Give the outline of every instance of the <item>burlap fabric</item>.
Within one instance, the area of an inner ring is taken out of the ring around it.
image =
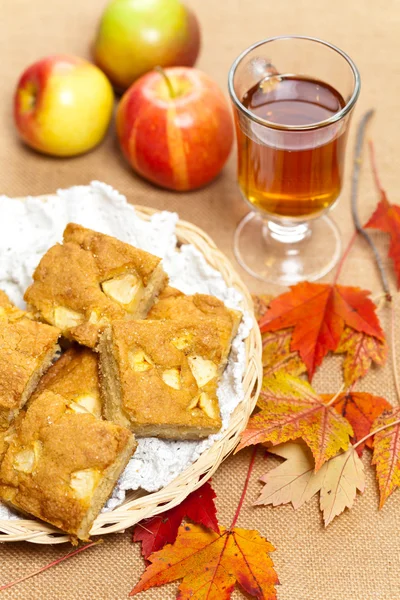
[[[177,210],[182,217],[205,229],[231,258],[233,229],[246,211],[235,184],[235,156],[231,158],[222,175],[209,187],[191,194],[181,195],[159,190],[136,178],[120,157],[112,130],[102,146],[86,156],[70,160],[57,160],[37,155],[21,145],[14,134],[11,113],[11,99],[16,78],[26,65],[41,56],[65,51],[86,57],[96,21],[106,0],[0,0],[0,54],[2,58],[0,97],[0,192],[12,196],[36,195],[96,179],[104,180],[124,193],[133,202],[163,209]],[[395,0],[380,3],[373,0],[301,0],[262,1],[258,0],[190,0],[202,23],[203,47],[199,64],[225,88],[228,68],[237,54],[255,40],[282,33],[298,33],[319,36],[337,44],[350,53],[362,71],[363,87],[353,126],[364,109],[374,106],[377,110],[370,132],[376,143],[382,179],[393,201],[399,203],[398,184],[398,164],[400,120],[398,106],[400,82],[397,66],[399,52],[400,4]],[[257,529],[276,546],[274,559],[281,583],[278,592],[279,600],[400,600],[400,491],[395,492],[380,513],[374,473],[369,464],[370,454],[366,452],[367,491],[358,498],[352,511],[347,511],[324,530],[316,498],[295,513],[290,507],[254,509],[250,505],[262,488],[257,477],[278,462],[259,453],[244,507],[239,520],[239,526]],[[131,534],[127,533],[105,537],[104,543],[6,592],[2,597],[14,600],[115,600],[125,598],[144,568],[138,545],[131,544]],[[68,546],[44,547],[21,543],[0,546],[0,584],[15,579],[59,557],[68,550]],[[245,451],[223,463],[214,478],[220,522],[227,525],[232,519],[245,477],[250,451]],[[376,297],[381,291],[376,269],[364,243],[361,239],[356,244],[342,273],[341,282],[370,288]],[[390,361],[384,369],[373,370],[356,388],[384,395],[393,403],[397,403]],[[329,359],[315,378],[315,387],[322,392],[336,392],[341,385],[340,358]],[[351,237],[352,225],[349,208],[349,168],[342,199],[333,214],[345,241]],[[369,216],[377,200],[367,162],[364,166],[360,194],[360,210],[363,220]],[[175,597],[176,584],[143,593],[143,598],[166,600]],[[279,292],[261,284],[241,273],[252,291]],[[396,302],[397,353],[400,358],[400,302]],[[381,313],[386,330],[390,334],[390,315],[386,308]],[[383,254],[387,248],[385,236],[377,234],[375,238]],[[243,597],[239,591],[234,591],[233,598]]]

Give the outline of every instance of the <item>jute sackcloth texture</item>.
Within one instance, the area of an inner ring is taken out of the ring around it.
[[[232,259],[232,237],[235,226],[246,211],[235,183],[235,158],[233,154],[223,173],[211,186],[191,194],[179,195],[154,188],[134,175],[120,157],[112,129],[102,146],[86,156],[70,160],[58,160],[40,156],[21,145],[14,134],[11,113],[11,97],[17,77],[25,66],[41,56],[61,52],[87,56],[95,24],[106,0],[35,0],[0,0],[0,52],[2,57],[0,99],[0,192],[12,196],[37,195],[99,178],[116,187],[134,203],[178,211],[181,217],[205,229]],[[191,0],[190,4],[200,18],[203,34],[203,47],[198,66],[208,72],[225,89],[229,66],[238,53],[253,42],[272,35],[295,33],[314,35],[336,43],[351,55],[360,68],[363,82],[361,98],[355,112],[348,156],[350,168],[355,125],[363,111],[372,106],[378,110],[369,132],[375,141],[382,179],[393,202],[400,202],[398,190],[398,166],[400,119],[398,105],[400,78],[396,68],[399,53],[400,5],[397,0],[388,0],[383,4],[374,1],[282,0],[278,2],[255,0]],[[351,511],[347,511],[324,530],[316,498],[296,512],[289,508],[251,508],[261,488],[258,477],[279,462],[272,458],[265,459],[260,450],[238,526],[258,530],[277,547],[273,557],[281,583],[278,592],[279,600],[400,600],[400,491],[395,492],[382,511],[378,512],[378,494],[368,451],[364,454],[368,488]],[[2,596],[11,600],[115,600],[125,598],[145,567],[138,546],[131,543],[130,533],[105,536],[104,543],[6,592]],[[0,584],[15,579],[61,556],[69,547],[40,547],[28,544],[1,545]],[[251,451],[245,451],[222,464],[213,480],[221,524],[228,525],[233,517],[245,477]],[[358,240],[342,272],[341,283],[370,288],[377,297],[381,289],[375,266],[363,241]],[[391,366],[389,362],[384,369],[374,369],[356,388],[383,395],[393,403],[397,403]],[[340,357],[328,359],[314,380],[317,391],[334,393],[341,386]],[[349,167],[342,198],[333,215],[345,242],[350,239],[352,228],[349,206]],[[365,161],[359,200],[363,222],[371,213],[377,199],[368,165]],[[175,598],[174,584],[142,594],[143,598],[165,600]],[[251,290],[277,293],[281,290],[260,284],[241,271]],[[395,300],[396,349],[400,358],[400,301]],[[388,248],[385,235],[373,234],[383,256]],[[386,331],[390,334],[390,311],[385,307],[380,311]],[[235,591],[232,598],[242,598],[241,592]]]

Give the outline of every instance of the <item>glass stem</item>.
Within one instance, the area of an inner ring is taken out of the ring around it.
[[[272,238],[280,243],[293,244],[300,242],[310,236],[311,230],[307,222],[299,223],[291,223],[286,225],[269,220],[265,220],[263,228],[263,234],[265,238]]]

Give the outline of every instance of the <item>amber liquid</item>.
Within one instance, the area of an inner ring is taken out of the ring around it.
[[[333,204],[340,192],[342,183],[346,130],[345,124],[340,121],[332,125],[305,131],[291,131],[277,130],[246,120],[242,116],[237,119],[239,184],[244,195],[255,207],[272,215],[296,219],[317,215]],[[244,95],[242,102],[252,113],[270,122],[281,125],[301,126],[318,123],[325,120],[341,110],[345,103],[341,95],[333,88],[322,81],[289,75],[285,76],[280,75],[266,78],[253,87]]]

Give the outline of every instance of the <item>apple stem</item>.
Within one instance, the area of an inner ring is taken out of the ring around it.
[[[176,94],[173,86],[170,79],[166,73],[166,71],[160,66],[156,66],[155,69],[159,74],[163,77],[168,89],[170,96],[172,99],[176,98]]]

